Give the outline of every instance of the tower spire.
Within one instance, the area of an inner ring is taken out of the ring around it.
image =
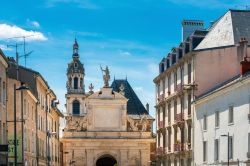
[[[73,45],[73,57],[79,57],[78,50],[79,48],[76,37],[75,40],[75,41]]]

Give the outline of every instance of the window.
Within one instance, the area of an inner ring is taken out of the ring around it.
[[[191,143],[191,125],[188,125],[188,143]]]
[[[162,133],[158,133],[158,140],[157,144],[158,142],[158,147],[160,147],[160,134]]]
[[[162,82],[163,92],[165,98],[165,78]]]
[[[174,162],[174,166],[177,166],[177,160],[175,158]]]
[[[2,132],[3,134],[2,127],[2,122],[0,120],[0,144],[2,144],[2,134],[3,136]]]
[[[233,109],[234,110],[233,106],[230,106],[229,109],[229,117],[228,122],[229,124],[233,123],[234,119],[234,115],[233,111],[234,113]]]
[[[168,150],[171,151],[171,132],[172,131],[168,130]]]
[[[175,98],[174,103],[174,120],[176,120],[177,110],[177,100]]]
[[[3,123],[3,144],[6,144],[7,137],[6,134],[6,125],[7,124]]]
[[[189,158],[187,160],[187,166],[191,166],[191,162],[192,160],[193,159]]]
[[[176,92],[177,86],[177,72],[175,72],[174,75],[174,89]]]
[[[217,127],[218,128],[220,124],[219,121],[220,120],[219,117],[220,113],[219,115],[219,111],[216,111],[215,114],[215,127]]]
[[[167,68],[171,67],[170,66],[170,63],[168,58],[167,60]]]
[[[184,119],[183,115],[184,117],[184,96],[182,96],[181,98],[180,96],[180,100],[181,104],[180,102],[181,106],[181,112],[182,116],[181,114],[182,117],[180,118]]]
[[[74,89],[78,89],[78,77],[75,77],[74,80]]]
[[[170,96],[171,90],[171,75],[169,75],[168,80],[168,93]]]
[[[24,99],[23,104],[24,102],[23,107],[23,113],[25,117],[26,114],[26,99]]]
[[[215,139],[214,144],[214,160],[217,161],[219,160],[219,140],[217,139]]]
[[[248,153],[250,153],[250,133],[248,133]]]
[[[207,130],[207,117],[208,116],[204,115],[203,124],[203,130]]]
[[[77,63],[74,63],[74,67],[77,68]]]
[[[74,102],[73,100],[73,106],[72,104],[73,108],[73,114],[75,115],[79,115],[80,113],[80,105],[79,101],[75,100]]]
[[[181,71],[180,69],[181,74],[180,72],[181,78],[181,85],[185,84],[184,83],[184,67],[181,67]]]
[[[188,114],[190,117],[191,113],[191,94],[189,92],[188,97]]]
[[[0,78],[0,102],[2,102],[2,78]]]
[[[176,54],[172,54],[172,65],[176,63]]]
[[[204,162],[207,161],[207,142],[205,141],[203,141],[203,160]]]
[[[4,81],[3,84],[3,104],[6,105],[6,85]]]
[[[231,136],[230,135],[228,140],[229,142],[229,159],[233,159],[233,137]]]
[[[191,63],[188,63],[188,83],[191,83]]]
[[[168,122],[170,125],[171,121],[171,104],[169,102],[168,107]]]

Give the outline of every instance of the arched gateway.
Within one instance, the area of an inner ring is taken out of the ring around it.
[[[96,162],[96,166],[116,166],[117,164],[117,162],[115,158],[110,155],[104,155],[100,157],[99,158]]]
[[[145,108],[133,89],[130,85],[127,79],[114,79],[113,83],[109,86],[110,72],[106,66],[102,71],[104,84],[100,90],[93,91],[93,85],[89,86],[89,91],[85,89],[84,79],[85,77],[85,71],[83,63],[80,60],[80,56],[78,52],[79,46],[76,40],[73,46],[73,55],[67,69],[67,84],[66,104],[67,114],[65,117],[66,125],[63,131],[63,135],[61,140],[63,144],[63,156],[64,166],[68,166],[72,163],[77,166],[134,166],[138,163],[142,166],[148,165],[148,161],[150,161],[151,145],[155,144],[155,140],[152,136],[152,127],[154,119]]]

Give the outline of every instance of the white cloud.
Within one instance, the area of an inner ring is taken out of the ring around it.
[[[17,26],[13,25],[4,24],[0,24],[0,39],[4,39],[5,40],[9,38],[11,38],[23,36],[30,36],[25,40],[30,41],[43,41],[47,40],[43,33],[35,31],[29,30],[30,31],[21,28]],[[22,40],[21,38],[17,38],[17,40]]]
[[[128,57],[133,55],[130,53],[131,52],[119,50],[119,54],[124,57]]]
[[[12,49],[12,48],[5,46],[7,45],[0,44],[0,49],[4,51],[11,51]]]
[[[39,22],[37,21],[33,21],[29,19],[27,19],[27,23],[32,26],[36,28],[39,28],[40,26]]]

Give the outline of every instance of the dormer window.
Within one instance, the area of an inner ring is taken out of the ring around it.
[[[74,63],[74,67],[77,68],[78,64],[77,66],[77,63]]]

